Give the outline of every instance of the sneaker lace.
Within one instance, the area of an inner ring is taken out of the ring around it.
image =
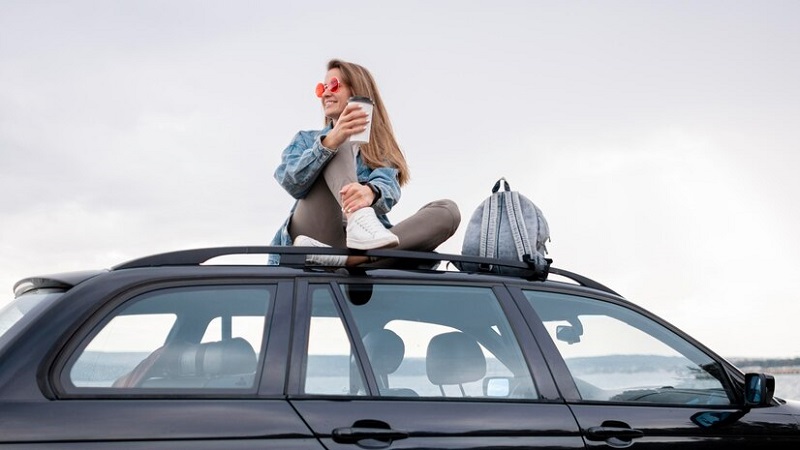
[[[376,218],[371,218],[368,216],[361,216],[356,219],[356,223],[363,229],[368,233],[373,236],[381,232],[386,230],[385,226]]]

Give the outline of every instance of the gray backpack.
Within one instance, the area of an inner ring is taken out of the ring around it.
[[[466,256],[475,256],[526,262],[531,270],[520,269],[495,265],[487,266],[479,264],[463,263],[456,265],[461,271],[488,271],[497,273],[508,274],[543,280],[547,277],[551,260],[544,257],[547,252],[545,243],[550,240],[549,226],[540,209],[526,197],[511,189],[505,178],[500,178],[493,187],[492,194],[476,209],[468,223],[462,247],[462,254]],[[500,190],[501,182],[504,186],[504,190]]]

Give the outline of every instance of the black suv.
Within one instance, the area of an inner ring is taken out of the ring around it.
[[[450,255],[383,250],[359,252],[377,258],[376,267],[332,268],[306,265],[306,253],[346,254],[348,250],[290,247],[241,247],[191,250],[146,257],[107,270],[27,278],[15,284],[16,299],[0,313],[0,446],[6,448],[344,449],[363,448],[487,449],[680,448],[729,449],[797,448],[800,443],[800,405],[773,397],[775,379],[765,374],[745,374],[689,336],[602,285],[579,275],[551,267],[547,280],[518,263]],[[281,265],[209,264],[211,259],[235,254],[280,254]],[[491,273],[502,264],[522,271],[515,276]],[[475,272],[455,271],[451,265],[473,264]]]

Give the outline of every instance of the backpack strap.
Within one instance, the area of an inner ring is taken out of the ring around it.
[[[510,191],[510,186],[505,178],[501,177],[495,184],[492,189],[492,193],[484,202],[482,207],[483,213],[482,215],[479,250],[479,256],[493,258],[497,257],[497,238],[500,225],[500,208],[501,196],[506,192],[497,193],[503,183],[504,185],[504,191]]]
[[[484,257],[495,257],[497,231],[499,226],[499,205],[498,196],[493,194],[483,201],[483,211],[482,216],[479,249],[479,256]]]
[[[502,193],[506,207],[506,212],[508,217],[510,230],[514,241],[519,260],[523,260],[523,256],[532,254],[529,234],[526,226],[523,212],[521,206],[518,192],[512,191],[507,191]]]

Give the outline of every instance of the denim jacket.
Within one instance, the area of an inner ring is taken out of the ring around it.
[[[329,160],[334,156],[335,152],[323,146],[321,141],[331,129],[331,125],[322,130],[312,131],[301,131],[296,134],[291,143],[283,152],[281,162],[275,171],[274,176],[280,185],[294,198],[298,200],[304,198],[322,172]],[[377,200],[372,206],[381,222],[388,228],[392,226],[386,215],[397,202],[401,194],[399,183],[397,179],[397,169],[388,167],[372,169],[367,166],[359,153],[356,160],[356,169],[358,182],[370,184],[377,189],[380,194]],[[288,231],[289,220],[297,204],[296,201],[289,216],[274,236],[271,245],[276,246],[285,246],[292,245],[291,237]]]

